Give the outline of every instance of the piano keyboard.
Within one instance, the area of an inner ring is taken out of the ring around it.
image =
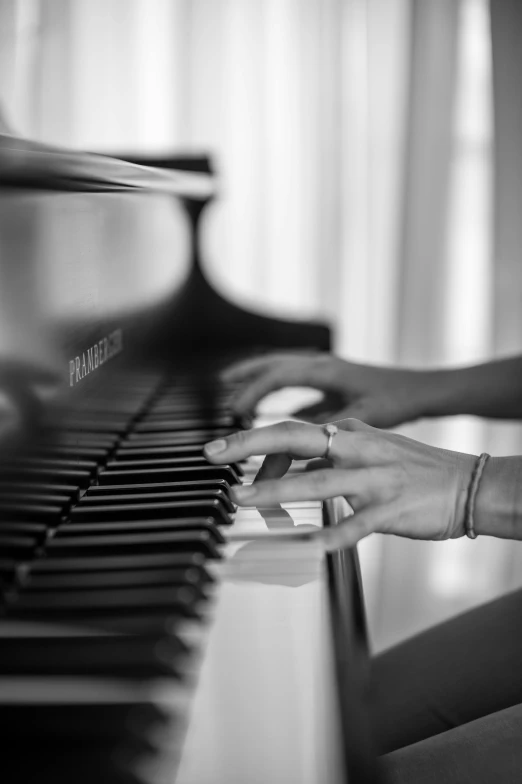
[[[0,726],[17,779],[26,782],[61,781],[145,782],[153,784],[246,784],[269,781],[284,784],[339,784],[346,781],[328,569],[322,548],[298,536],[306,527],[322,525],[321,504],[312,502],[286,504],[284,508],[236,510],[228,495],[231,484],[252,480],[259,466],[259,457],[240,465],[212,466],[201,456],[203,443],[238,429],[226,406],[231,390],[220,387],[216,378],[161,381],[157,376],[135,375],[109,384],[109,392],[88,399],[80,410],[65,412],[30,449],[4,460],[0,485],[2,605],[0,624]]]
[[[108,391],[89,397],[78,410],[62,412],[32,448],[3,458],[0,468],[0,529],[2,605],[0,657],[0,724],[8,755],[13,755],[11,768],[22,781],[92,781],[93,777],[112,782],[162,780],[156,768],[158,758],[167,756],[168,781],[172,780],[175,753],[186,711],[178,706],[193,665],[193,645],[187,633],[187,622],[201,626],[216,579],[208,565],[222,557],[225,528],[232,523],[233,506],[228,495],[229,486],[240,481],[240,466],[212,467],[202,456],[202,444],[238,428],[227,409],[228,390],[217,389],[217,379],[161,381],[157,376],[133,375],[110,381]],[[27,757],[21,748],[32,749]]]

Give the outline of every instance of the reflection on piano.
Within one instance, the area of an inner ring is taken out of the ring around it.
[[[272,348],[329,349],[330,331],[322,325],[293,323],[251,314],[225,300],[207,283],[199,253],[198,230],[201,213],[213,193],[214,182],[208,158],[120,161],[53,150],[4,136],[0,145],[0,577],[0,719],[3,781],[37,782],[177,782],[181,784],[333,783],[373,781],[374,772],[366,711],[367,659],[361,594],[355,551],[326,557],[313,543],[295,535],[301,526],[336,524],[335,504],[288,504],[282,509],[235,511],[228,495],[230,484],[253,477],[256,462],[218,467],[205,463],[201,444],[252,423],[235,421],[227,405],[232,390],[220,382],[219,371],[229,359]]]

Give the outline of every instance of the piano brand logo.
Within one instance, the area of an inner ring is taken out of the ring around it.
[[[102,338],[95,344],[80,355],[69,361],[69,373],[70,387],[72,387],[92,372],[97,369],[106,362],[122,351],[123,345],[123,335],[121,329],[116,329],[107,336]]]

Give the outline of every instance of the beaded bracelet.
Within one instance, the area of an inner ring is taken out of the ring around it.
[[[476,539],[477,535],[474,528],[474,511],[476,498],[480,482],[485,466],[490,455],[486,453],[482,453],[476,462],[474,470],[469,485],[465,508],[465,534],[471,539]]]

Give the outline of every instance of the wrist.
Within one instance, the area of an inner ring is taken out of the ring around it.
[[[415,371],[415,390],[414,395],[417,412],[417,418],[431,418],[454,415],[460,413],[463,405],[461,387],[458,376],[458,370],[434,370],[432,371]]]
[[[477,492],[474,519],[474,527],[477,535],[486,535],[510,539],[522,539],[522,457],[498,457],[490,458],[486,466]]]

